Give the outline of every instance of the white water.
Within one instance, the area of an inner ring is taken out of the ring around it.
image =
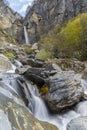
[[[8,71],[5,73],[15,73],[16,68],[17,67],[12,64],[12,68]]]
[[[80,116],[87,116],[87,101],[83,101],[79,103],[78,104],[74,109],[70,110],[67,112],[63,114],[58,115],[60,114],[51,115],[48,111],[46,106],[43,100],[40,98],[38,93],[35,89],[35,87],[32,87],[29,83],[28,85],[28,89],[29,89],[32,96],[32,99],[29,105],[29,107],[31,110],[31,111],[36,118],[41,121],[45,121],[50,123],[53,124],[59,128],[59,130],[66,130],[66,127],[67,125],[71,120],[76,118]],[[82,80],[82,82],[81,82],[83,87],[86,89],[84,89],[86,93],[87,91],[87,82]]]
[[[29,44],[29,40],[28,33],[25,25],[24,28],[24,32],[25,40],[26,44]]]

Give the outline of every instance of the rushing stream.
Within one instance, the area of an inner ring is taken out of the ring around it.
[[[83,101],[77,104],[77,105],[74,109],[70,110],[63,114],[58,115],[60,114],[51,115],[48,110],[44,102],[40,97],[37,89],[34,89],[37,87],[32,87],[32,85],[28,83],[28,88],[31,94],[31,98],[32,97],[30,102],[29,107],[31,111],[36,118],[41,121],[46,121],[55,125],[60,129],[58,130],[66,130],[66,126],[71,120],[80,116],[87,116],[87,101]],[[85,92],[87,92],[87,82],[82,80],[82,85],[84,88]]]
[[[69,110],[66,112],[62,114],[56,114],[54,115],[50,114],[44,102],[41,98],[38,91],[37,87],[34,87],[30,82],[26,80],[27,87],[28,88],[24,87],[26,96],[29,101],[28,107],[33,115],[34,115],[34,117],[41,121],[45,121],[50,123],[53,124],[59,128],[59,130],[66,130],[66,127],[67,125],[71,120],[76,118],[80,116],[87,116],[87,101],[82,101],[76,105],[73,109]],[[13,74],[0,73],[0,77],[4,80],[3,81],[4,84],[0,83],[2,84],[0,85],[7,85],[8,87],[8,92],[9,92],[9,88],[10,89],[15,92],[17,92],[15,93],[21,97],[22,93],[21,92],[21,88],[19,87],[16,78],[17,80],[18,75],[14,74]],[[83,80],[82,79],[81,83],[84,89],[84,93],[87,94],[87,82]],[[0,91],[4,93],[9,96],[13,96],[12,95],[8,95],[11,93],[7,93],[6,92],[4,88],[6,86],[3,86],[3,88],[0,88]],[[12,72],[14,73],[14,71],[16,67],[13,66],[12,70],[10,71],[8,72],[11,73],[9,72],[13,73]],[[22,65],[18,62],[15,63],[19,64],[16,66],[20,67]],[[17,98],[13,99],[16,100],[16,99]]]

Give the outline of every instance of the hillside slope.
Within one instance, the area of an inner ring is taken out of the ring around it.
[[[76,16],[80,13],[87,12],[87,0],[35,0],[35,2],[34,2],[32,7],[31,8],[28,12],[24,20],[24,24],[26,25],[28,32],[31,44],[33,41],[33,43],[37,41],[40,37],[40,36],[45,34],[57,23],[64,24],[62,23],[66,22]]]

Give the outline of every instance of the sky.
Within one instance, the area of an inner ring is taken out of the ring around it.
[[[29,4],[30,5],[31,5],[33,1],[34,0],[7,0],[9,4],[9,5],[13,10],[18,12],[19,13],[23,16],[25,16],[26,10]]]

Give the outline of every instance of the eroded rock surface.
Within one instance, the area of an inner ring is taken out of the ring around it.
[[[80,83],[79,75],[76,76],[72,71],[70,72],[58,72],[58,74],[56,74],[53,78],[49,79],[49,84],[48,82],[49,89],[48,91],[43,97],[46,102],[46,103],[51,111],[55,113],[59,112],[66,109],[67,108],[68,108],[79,102],[82,97],[84,92],[82,87]]]
[[[87,130],[87,117],[80,117],[75,119],[74,119],[68,124],[67,129],[68,130]]]

